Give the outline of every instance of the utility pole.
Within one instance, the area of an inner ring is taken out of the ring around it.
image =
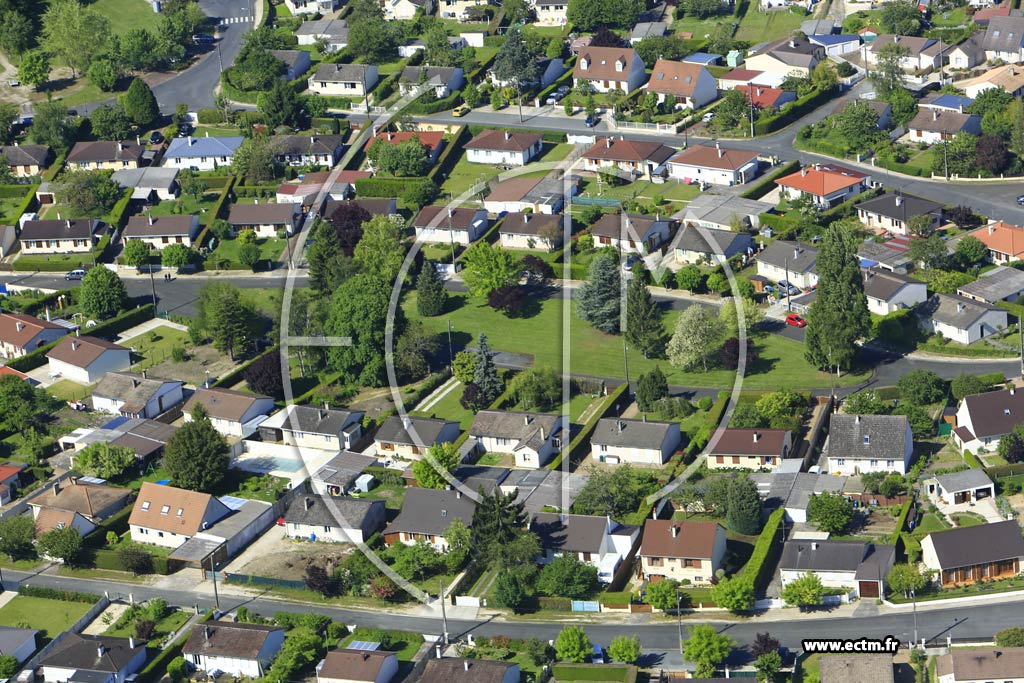
[[[790,289],[792,285],[789,280],[788,263],[788,255],[784,259],[785,278],[787,285],[786,290],[787,310],[792,312],[791,303],[791,298]]]
[[[914,646],[916,649],[918,642],[918,624],[916,608],[916,592],[912,589],[910,593],[913,603],[914,632]]]
[[[446,646],[449,642],[448,635],[448,629],[447,625],[445,601],[443,583],[441,579],[439,579],[439,601],[441,605],[443,630],[443,641]]]
[[[448,346],[449,356],[449,362],[450,368],[454,374],[453,354],[452,343],[452,326],[449,318],[447,321]]]
[[[683,655],[683,644],[681,622],[681,606],[682,596],[677,586],[677,621],[678,635],[680,651],[680,655]]]
[[[220,607],[219,596],[217,587],[217,583],[216,572],[214,561],[214,554],[210,554],[210,562],[211,572],[213,583],[214,594],[215,600],[215,605],[218,612],[220,611]]]

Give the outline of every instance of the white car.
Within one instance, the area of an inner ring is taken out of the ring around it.
[[[717,115],[713,112],[708,112],[703,116],[702,120],[705,124],[713,120],[716,116]]]

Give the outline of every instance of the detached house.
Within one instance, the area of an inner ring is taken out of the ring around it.
[[[352,449],[362,436],[362,421],[365,411],[334,410],[326,407],[302,406],[290,404],[261,423],[260,430],[274,440],[279,440],[288,445],[332,451]]]
[[[438,99],[443,99],[461,88],[465,82],[463,69],[459,67],[407,66],[402,70],[399,80],[399,90],[402,95],[412,94],[420,87],[432,89]]]
[[[445,658],[428,660],[422,676],[419,683],[450,683],[455,680],[461,683],[519,683],[521,675],[519,665],[513,662],[502,662],[479,659]]]
[[[939,40],[930,38],[884,34],[878,36],[865,47],[865,56],[868,66],[877,67],[884,52],[882,48],[888,45],[896,44],[906,49],[907,54],[900,59],[900,65],[904,71],[912,73],[928,72],[939,67],[941,57]],[[948,51],[950,46],[946,43],[945,47]]]
[[[78,683],[84,681],[90,683],[122,683],[142,669],[146,662],[147,650],[145,641],[101,635],[85,635],[70,631],[41,658],[35,662],[38,672],[46,683]]]
[[[71,337],[63,337],[47,354],[50,375],[62,377],[86,385],[93,384],[110,372],[127,371],[131,364],[129,349],[112,342],[91,336]]]
[[[1008,315],[1006,310],[981,301],[943,294],[934,294],[921,306],[923,328],[927,331],[963,344],[970,344],[1008,328]]]
[[[520,82],[520,86],[538,86],[543,89],[551,85],[566,72],[565,62],[561,57],[549,58],[540,55],[536,60],[536,72],[539,77],[525,79]],[[492,68],[487,71],[487,79],[496,87],[515,87],[516,83],[510,79],[501,79],[494,72]]]
[[[935,229],[941,224],[943,215],[943,206],[930,200],[896,193],[886,193],[874,198],[858,203],[856,207],[859,221],[869,229],[885,231],[900,235],[909,235],[908,224],[909,219],[923,215],[929,216],[931,229]]]
[[[1024,552],[1024,542],[1018,522],[1014,519],[1006,521],[969,527],[960,527],[929,534],[921,542],[923,564],[929,569],[937,572],[936,581],[943,587],[974,584],[979,581],[1014,577],[1020,574]]]
[[[469,431],[470,437],[476,440],[479,448],[488,453],[513,454],[517,467],[536,469],[545,465],[561,446],[562,416],[553,414],[492,410],[483,410],[478,412]]]
[[[266,238],[277,237],[280,231],[290,236],[295,232],[297,222],[301,217],[301,205],[293,203],[258,203],[254,204],[236,204],[231,207],[228,218],[228,223],[236,234],[246,230],[252,230],[258,238]]]
[[[970,395],[963,398],[958,406],[953,434],[954,441],[961,450],[969,450],[975,453],[984,452],[994,452],[1003,436],[1011,432],[1017,424],[1024,422],[1024,392],[1012,386],[1003,390]]]
[[[567,22],[567,10],[568,0],[534,0],[531,3],[538,24],[546,26],[564,26]]]
[[[138,142],[124,141],[114,141],[98,140],[100,141],[80,142],[76,143],[66,157],[66,164],[73,168],[87,170],[115,170],[127,168],[132,169],[141,166],[145,147]]]
[[[550,251],[563,244],[564,226],[564,216],[560,213],[554,214],[511,212],[505,215],[504,219],[499,227],[499,245],[505,248],[516,249],[541,249]]]
[[[757,175],[759,167],[757,151],[723,148],[717,142],[714,147],[695,144],[688,147],[668,160],[669,176],[685,183],[698,182],[729,186],[746,183]]]
[[[233,155],[244,140],[242,136],[207,137],[197,138],[191,136],[171,140],[163,156],[163,165],[167,167],[200,171],[207,171],[231,165],[233,161]]]
[[[633,48],[597,47],[586,47],[580,53],[573,72],[573,83],[576,88],[581,83],[588,83],[593,91],[603,93],[616,89],[628,93],[640,87],[646,79],[645,64]]]
[[[667,241],[676,222],[671,217],[652,216],[624,213],[626,214],[605,214],[589,229],[598,247],[610,246],[627,253],[652,253]]]
[[[102,224],[98,219],[84,218],[39,220],[27,220],[22,224],[20,233],[21,249],[24,254],[85,253],[89,252],[99,241],[99,232]]]
[[[327,652],[326,657],[316,665],[317,683],[389,683],[398,674],[399,664],[396,653],[390,651],[341,648]]]
[[[516,212],[530,212],[534,214],[554,214],[562,211],[567,193],[571,196],[578,193],[579,187],[574,177],[569,179],[568,188],[564,180],[541,177],[518,176],[502,180],[494,180],[490,185],[490,192],[483,202],[484,207],[491,213],[498,214]]]
[[[905,475],[909,468],[913,450],[913,440],[910,425],[905,415],[866,415],[834,414],[831,419],[829,433],[823,450],[824,462],[823,470],[831,474],[852,475],[873,472],[888,472]]]
[[[284,70],[280,77],[287,81],[294,81],[307,72],[311,68],[310,52],[301,50],[291,50],[284,49],[280,50],[270,50],[268,53],[284,66]]]
[[[973,78],[957,82],[957,87],[961,89],[970,97],[975,98],[982,92],[991,88],[1000,88],[1017,97],[1024,95],[1024,69],[1013,63],[993,68]]]
[[[378,66],[373,64],[365,65],[361,64],[321,63],[315,72],[309,79],[308,86],[310,91],[322,95],[361,98],[365,98],[378,82]]]
[[[747,70],[776,73],[787,75],[791,74],[808,77],[820,61],[825,59],[825,48],[806,39],[793,36],[777,40],[758,47],[755,52],[748,54],[744,65]]]
[[[452,242],[463,245],[469,245],[481,237],[487,230],[489,223],[486,210],[469,208],[446,208],[442,206],[426,206],[420,210],[413,222],[417,241],[448,244]]]
[[[74,478],[69,482],[56,482],[29,502],[38,533],[44,533],[55,528],[71,527],[77,529],[84,536],[94,530],[98,524],[125,507],[131,498],[132,492],[126,489],[103,484],[87,483]]]
[[[275,153],[275,158],[281,163],[292,166],[316,165],[331,168],[336,164],[342,153],[344,136],[340,135],[315,135],[311,136],[295,135],[286,135],[274,137],[280,146]]]
[[[866,269],[864,273],[864,289],[867,300],[869,312],[883,316],[896,311],[914,307],[925,302],[927,298],[927,287],[926,283],[907,276],[882,270]]]
[[[782,460],[789,457],[793,448],[791,431],[782,429],[761,429],[729,428],[724,430],[721,436],[710,451],[705,462],[708,469],[724,469],[737,468],[758,470],[763,469],[775,469],[780,465]]]
[[[232,511],[219,500],[209,494],[177,488],[172,486],[145,482],[141,487],[129,518],[132,542],[157,545],[174,549],[229,515]]]
[[[110,372],[103,377],[93,390],[91,398],[93,409],[102,412],[120,415],[124,417],[153,419],[175,406],[183,401],[183,381],[149,378],[146,373]]]
[[[561,556],[573,555],[581,562],[598,568],[598,580],[604,583],[611,583],[622,564],[631,553],[639,537],[639,528],[622,526],[606,516],[570,515],[554,513],[537,513],[531,518],[529,529],[537,535],[543,555],[539,560],[539,564],[546,564]]]
[[[536,133],[489,129],[482,132],[464,145],[467,155],[467,161],[474,163],[482,163],[495,165],[524,166],[543,151],[542,134]]]
[[[438,490],[413,487],[407,490],[400,513],[384,530],[383,535],[386,544],[402,543],[406,545],[414,545],[421,540],[432,545],[442,553],[448,549],[448,542],[444,535],[454,519],[458,518],[468,527],[472,526],[474,512],[476,507],[474,501],[457,490]]]
[[[737,255],[744,254],[753,248],[753,240],[748,233],[704,227],[699,228],[688,222],[686,226],[678,231],[670,247],[677,263],[686,264],[721,263]],[[709,239],[715,243],[709,244]]]
[[[655,582],[668,579],[679,581],[687,580],[695,584],[710,584],[716,572],[722,565],[726,551],[726,533],[724,528],[716,522],[647,519],[644,525],[641,546],[639,552],[641,574],[646,581]]]
[[[189,247],[193,246],[194,242],[201,228],[198,215],[168,215],[164,216],[142,215],[136,215],[129,218],[122,235],[123,240],[137,239],[147,244],[150,248],[162,251],[168,244],[182,244]]]
[[[24,314],[0,312],[0,355],[7,360],[23,356],[68,334],[72,330],[68,326],[59,324]]]
[[[274,408],[273,398],[222,388],[205,388],[201,387],[194,392],[183,407],[184,419],[187,423],[192,420],[191,414],[196,405],[203,405],[215,429],[225,436],[243,438],[255,432],[264,419]]]
[[[801,243],[778,240],[767,247],[757,255],[757,274],[775,282],[786,280],[800,289],[809,289],[818,283],[816,268],[817,249]]]
[[[826,588],[849,590],[861,598],[877,599],[885,596],[884,582],[895,563],[896,546],[859,541],[813,540],[792,540],[785,543],[779,565],[782,587],[809,573],[816,575]]]
[[[148,203],[158,200],[173,200],[178,196],[179,188],[177,181],[178,169],[166,167],[156,167],[149,166],[135,169],[121,169],[114,172],[110,178],[123,189],[132,189],[132,199]]]
[[[381,5],[384,11],[384,17],[388,20],[413,20],[419,12],[424,15],[428,15],[432,13],[434,8],[434,4],[432,0],[381,0]]]
[[[1015,302],[1024,296],[1024,272],[1011,267],[997,266],[990,270],[980,273],[978,280],[959,286],[956,292],[959,296],[976,301],[997,305],[1001,301]]]
[[[681,440],[679,422],[657,422],[644,419],[602,418],[598,423],[591,437],[592,456],[595,460],[611,464],[627,463],[631,464],[660,465],[665,463],[679,447]]]
[[[292,15],[309,14],[328,14],[334,11],[340,3],[335,0],[285,0],[285,4]]]
[[[717,81],[703,65],[678,61],[659,59],[654,65],[651,77],[645,86],[645,89],[658,95],[658,103],[664,103],[667,97],[673,97],[677,108],[699,109],[718,98]]]
[[[632,180],[638,178],[649,180],[656,176],[663,176],[666,171],[665,163],[676,153],[674,149],[657,142],[636,141],[610,137],[598,139],[594,145],[583,154],[583,166],[585,170],[596,172],[616,168],[630,175]]]
[[[322,19],[310,21],[304,21],[296,31],[297,45],[311,46],[322,40],[326,43],[328,52],[336,52],[345,48],[348,43],[349,29],[347,21],[340,19]]]
[[[401,418],[397,416],[391,416],[381,425],[374,438],[374,447],[378,456],[395,456],[409,460],[421,459],[429,447],[438,444],[455,442],[461,433],[458,423],[439,419],[412,417]]]
[[[15,143],[12,145],[0,146],[0,157],[4,158],[10,166],[13,174],[17,177],[30,177],[38,175],[49,166],[53,159],[53,151],[48,145],[22,145]]]
[[[935,144],[946,140],[950,140],[958,134],[966,134],[974,136],[981,135],[981,117],[965,113],[935,109],[921,109],[918,113],[907,125],[910,137],[915,140],[929,144]]]
[[[264,674],[284,643],[285,635],[284,629],[278,626],[224,621],[211,621],[198,624],[194,627],[182,650],[183,658],[196,669],[207,673],[219,671],[238,677],[258,678]]]
[[[988,260],[996,264],[1024,259],[1024,227],[1014,225],[1001,221],[997,221],[968,233],[984,243],[988,251],[987,256]]]
[[[990,20],[982,40],[982,46],[984,50],[986,59],[991,62],[1002,61],[1011,64],[1021,64],[1024,60],[1024,17],[1018,16],[994,16]]]
[[[966,505],[973,505],[975,501],[995,498],[995,484],[982,469],[969,469],[952,473],[936,475],[932,478],[925,480],[924,487],[930,500],[942,509],[948,506]]]
[[[742,92],[747,103],[754,108],[759,110],[772,109],[780,109],[783,105],[796,100],[796,92],[779,88],[751,84],[736,86],[736,90]]]
[[[1024,647],[1007,647],[996,649],[982,649],[976,648],[954,649],[936,658],[936,669],[937,683],[987,683],[992,680],[1002,683],[1024,683]]]
[[[344,451],[332,458],[311,476],[310,480],[313,492],[324,496],[343,496],[355,490],[368,490],[373,480],[373,476],[368,474],[363,475],[366,468],[377,464],[376,457],[348,451]]]
[[[865,188],[867,174],[836,166],[816,165],[806,166],[799,171],[776,180],[776,184],[781,188],[781,196],[787,199],[796,200],[807,197],[815,204],[824,208],[831,208],[862,192]]]
[[[290,538],[317,541],[362,544],[386,525],[387,517],[384,501],[345,497],[336,497],[308,494],[291,499],[283,518],[286,535]]]

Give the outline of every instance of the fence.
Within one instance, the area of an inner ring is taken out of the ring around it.
[[[572,198],[572,203],[582,205],[593,205],[607,207],[617,207],[621,205],[621,200],[597,197],[585,197],[577,196]]]
[[[83,630],[101,613],[110,605],[109,597],[103,596],[77,621],[69,628],[58,635],[26,662],[22,670],[23,672],[35,670],[40,662],[47,656],[71,633],[79,633]]]
[[[573,612],[601,612],[601,606],[599,601],[591,601],[573,600],[571,608]]]
[[[614,126],[618,129],[632,129],[675,134],[677,126],[676,124],[648,122],[615,121]]]
[[[229,572],[217,571],[218,579],[225,583],[240,585],[258,586],[268,588],[281,588],[305,590],[307,587],[304,581],[298,580],[289,580],[235,573]],[[213,580],[213,572],[206,570],[203,577],[207,580]]]

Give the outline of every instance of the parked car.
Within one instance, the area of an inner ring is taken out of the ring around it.
[[[605,664],[605,659],[604,652],[602,646],[598,645],[594,645],[592,654],[591,659],[591,663],[596,664]]]
[[[805,319],[795,313],[791,313],[786,316],[785,321],[786,325],[801,328],[805,327],[807,323]]]
[[[464,116],[470,112],[471,110],[469,106],[465,104],[461,104],[454,109],[453,108],[452,115],[455,117],[460,117]]]
[[[65,279],[70,281],[73,280],[82,280],[87,272],[83,269],[76,269],[69,272],[65,274]]]
[[[599,120],[597,116],[593,114],[588,114],[588,115],[585,121],[585,126],[589,128],[595,127]]]
[[[556,104],[566,96],[564,94],[557,91],[553,92],[547,97],[546,102],[547,105],[552,105]]]
[[[1016,199],[1017,204],[1023,206],[1024,206],[1024,195],[1019,195]]]
[[[786,280],[781,280],[778,284],[779,289],[783,294],[787,294],[795,296],[802,293],[800,289],[790,283]]]
[[[149,139],[150,144],[156,145],[162,143],[164,140],[164,136],[158,131],[153,131],[150,136]]]
[[[717,115],[713,112],[709,112],[704,115],[702,119],[703,123],[708,123],[712,121],[716,116]]]
[[[215,42],[214,36],[207,34],[194,34],[192,38],[193,43],[197,45],[204,44],[210,44]]]

